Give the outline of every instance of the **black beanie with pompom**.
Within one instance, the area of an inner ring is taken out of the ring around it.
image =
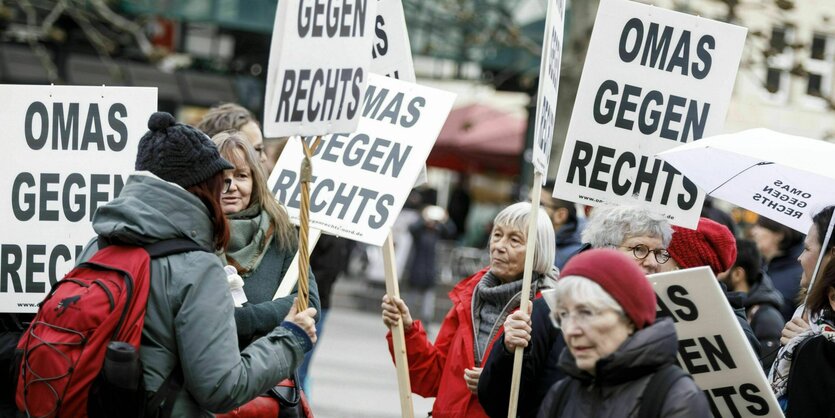
[[[227,169],[234,169],[233,165],[221,157],[216,147],[207,135],[194,127],[177,122],[172,115],[166,112],[157,112],[152,114],[148,122],[149,131],[140,139],[135,166],[135,170],[147,170],[164,180],[175,183],[185,188],[198,184],[210,178],[218,172]]]

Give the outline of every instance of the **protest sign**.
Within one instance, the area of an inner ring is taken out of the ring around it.
[[[405,18],[401,0],[378,0],[372,52],[371,72],[409,82],[415,82],[416,80]],[[425,165],[421,170],[414,187],[427,183],[427,175]]]
[[[565,4],[565,0],[548,0],[545,30],[541,58],[537,100],[532,163],[536,172],[543,174],[543,180],[547,179],[547,173],[553,139],[555,124],[563,38]]]
[[[119,194],[134,166],[138,141],[147,130],[147,122],[157,105],[157,88],[0,85],[0,97],[7,98],[0,105],[0,122],[6,137],[5,148],[0,158],[3,174],[0,179],[0,212],[4,229],[0,253],[0,312],[35,312],[39,303],[54,284],[73,267],[84,246],[95,235],[90,222],[95,210]]]
[[[277,8],[270,53],[265,103],[264,136],[317,135],[354,132],[359,120],[359,111],[368,77],[371,55],[360,52],[372,50],[377,0],[342,0],[325,2],[321,0],[279,1]]]
[[[655,157],[657,153],[684,143],[721,132],[733,87],[746,33],[745,28],[623,0],[602,0],[598,11],[556,180],[554,197],[590,205],[639,203],[667,217],[671,223],[695,229],[705,194],[672,166]]]
[[[709,267],[700,267],[667,273],[656,274],[648,276],[655,290],[658,302],[658,316],[671,317],[674,321],[679,342],[678,351],[678,364],[692,375],[697,385],[703,390],[709,401],[714,417],[779,417],[783,416],[758,360],[747,340],[717,281]]]
[[[324,137],[314,153],[311,164],[315,167],[310,194],[310,226],[331,234],[379,246],[383,244],[416,179],[453,104],[454,95],[447,92],[372,74],[362,104],[362,117],[356,132],[349,134],[336,134]],[[269,180],[270,188],[282,204],[286,207],[292,221],[298,223],[300,202],[299,169],[303,154],[300,138],[291,138],[282,154]]]
[[[416,81],[405,18],[401,0],[377,0],[377,14],[374,29],[374,37],[372,51],[371,72],[409,82]]]

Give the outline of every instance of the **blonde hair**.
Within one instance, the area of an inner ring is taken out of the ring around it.
[[[278,242],[279,250],[295,250],[297,240],[294,227],[290,221],[286,212],[269,190],[267,183],[267,177],[254,149],[244,135],[238,131],[225,131],[211,137],[222,157],[237,166],[241,163],[245,163],[252,173],[253,187],[249,205],[258,204],[270,216],[274,230],[275,238]],[[244,161],[239,160],[242,155]],[[234,151],[240,151],[239,155]]]

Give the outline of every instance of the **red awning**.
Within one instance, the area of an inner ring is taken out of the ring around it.
[[[524,149],[525,132],[527,122],[525,118],[501,111],[485,105],[473,104],[452,110],[427,160],[427,165],[441,167],[463,172],[495,172],[511,175],[519,174],[522,153]]]

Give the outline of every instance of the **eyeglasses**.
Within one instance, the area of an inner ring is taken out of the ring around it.
[[[224,181],[224,187],[222,191],[223,194],[228,193],[231,187],[232,183],[232,179],[230,178],[226,178],[222,181]]]
[[[660,264],[666,263],[672,257],[666,249],[654,249],[652,250],[647,246],[643,244],[639,244],[631,247],[619,245],[612,245],[619,248],[625,248],[631,250],[634,257],[639,260],[642,260],[648,257],[650,253],[653,253],[656,261]]]
[[[569,322],[579,327],[584,327],[599,317],[599,316],[606,311],[600,311],[587,307],[579,307],[573,310],[559,309],[551,316],[552,324],[558,328],[562,329],[568,326]]]

